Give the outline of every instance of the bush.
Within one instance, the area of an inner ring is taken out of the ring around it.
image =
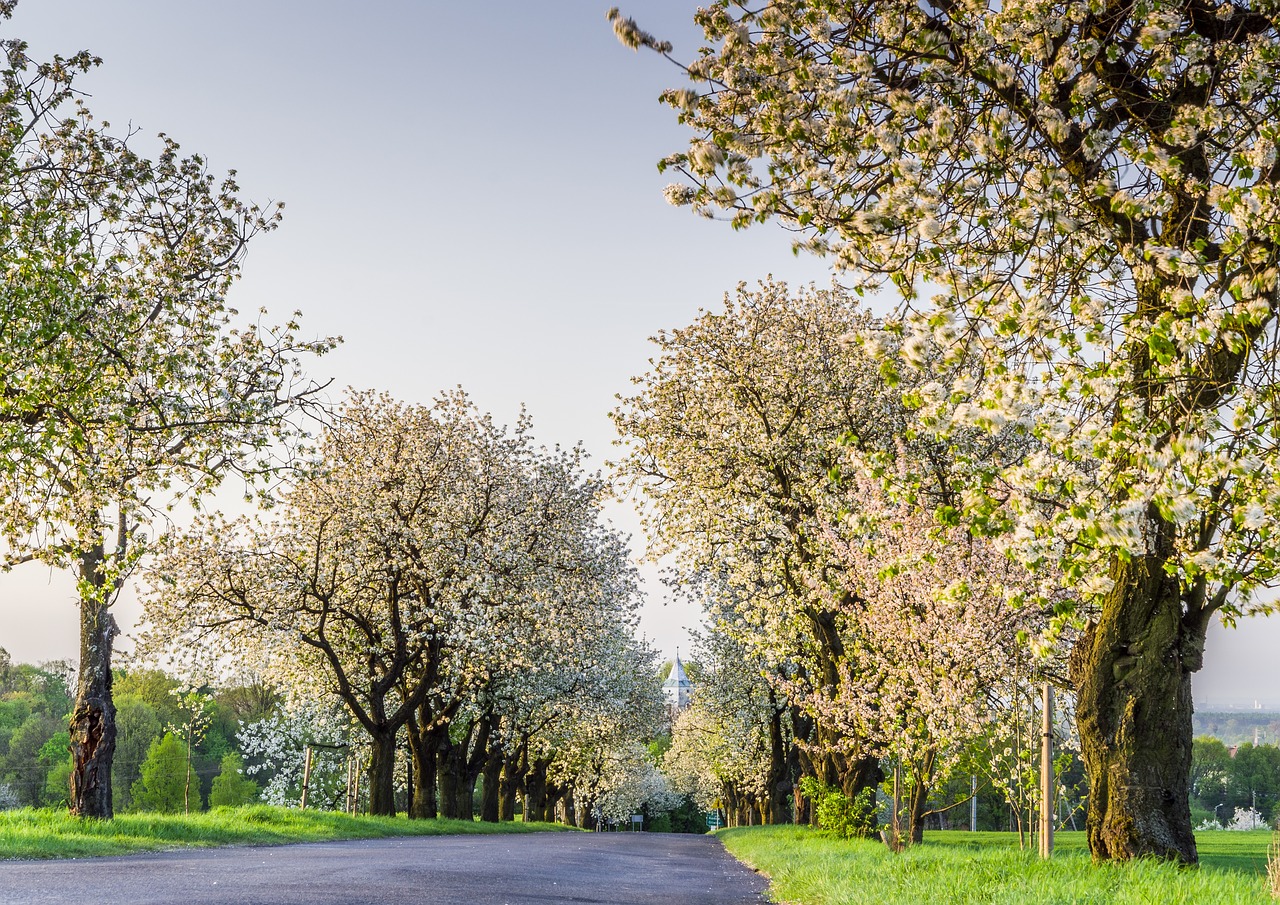
[[[182,743],[173,733],[166,733],[163,737],[153,742],[142,765],[140,777],[131,788],[134,808],[173,814],[183,810],[186,778],[186,753]]]
[[[213,780],[209,798],[210,807],[228,806],[235,807],[251,803],[257,800],[259,789],[257,783],[243,775],[243,761],[240,755],[233,751],[222,756],[220,772]]]
[[[812,777],[804,777],[801,782],[801,792],[809,798],[813,805],[819,829],[829,835],[842,839],[871,837],[877,831],[873,790],[865,789],[852,799],[839,790],[821,783]]]

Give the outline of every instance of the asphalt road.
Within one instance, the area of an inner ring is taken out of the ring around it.
[[[729,856],[715,837],[635,833],[540,833],[523,835],[431,837],[260,847],[238,847],[58,861],[0,862],[0,904],[76,903],[82,905],[451,905],[524,905],[552,903],[599,903],[605,905],[741,905],[764,902],[765,881]]]

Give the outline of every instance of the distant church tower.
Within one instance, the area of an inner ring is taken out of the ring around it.
[[[686,674],[677,650],[675,660],[669,676],[663,684],[662,689],[667,708],[672,717],[681,710],[688,706],[693,685]]]

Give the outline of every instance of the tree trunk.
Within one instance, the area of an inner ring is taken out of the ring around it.
[[[501,777],[503,761],[501,748],[496,745],[490,748],[482,771],[483,781],[480,817],[482,821],[494,823],[499,822],[500,814],[500,794]]]
[[[796,785],[797,793],[797,807],[796,820],[797,824],[808,825],[817,829],[817,809],[809,798],[801,796],[799,789],[800,785],[799,780]],[[799,763],[800,777],[809,776],[822,783],[822,776],[815,760],[807,751],[796,746],[795,751]]]
[[[451,735],[447,733],[441,737],[437,758],[440,793],[440,805],[443,815],[452,819],[471,820],[475,815],[474,795],[477,779],[483,774],[489,754],[488,746],[498,719],[487,715],[478,719],[472,719],[466,725],[466,731],[460,742],[454,742]]]
[[[111,662],[114,638],[119,632],[109,607],[109,596],[105,591],[101,567],[105,556],[101,544],[92,551],[81,555],[80,578],[98,591],[92,599],[82,596],[80,603],[80,659],[76,698],[69,725],[70,744],[73,766],[70,781],[69,809],[72,816],[113,819],[111,771],[116,739],[115,708],[113,703]]]
[[[395,791],[396,730],[390,732],[370,733],[371,745],[371,758],[369,770],[369,814],[375,816],[392,816],[396,815]]]
[[[563,799],[564,805],[564,816],[566,825],[571,826],[577,826],[578,822],[574,791],[570,789],[566,791]]]
[[[500,789],[499,800],[499,820],[504,822],[515,820],[515,805],[519,794],[522,788],[523,772],[520,767],[520,756],[504,758],[499,785]]]
[[[523,822],[544,821],[547,808],[548,792],[547,772],[552,760],[535,758],[523,777],[524,797]]]
[[[811,807],[809,800],[802,794],[800,786],[802,778],[806,773],[805,767],[806,761],[799,746],[793,741],[789,747],[787,755],[787,771],[792,790],[792,797],[794,812],[791,817],[796,825],[804,825],[809,823]]]
[[[1077,690],[1077,718],[1082,752],[1090,783],[1086,829],[1093,860],[1128,860],[1149,855],[1195,865],[1197,858],[1188,800],[1192,730],[1191,673],[1203,665],[1204,619],[1185,618],[1178,581],[1165,574],[1163,566],[1172,547],[1168,531],[1157,531],[1156,553],[1113,563],[1110,574],[1115,583],[1096,622],[1091,624],[1071,655],[1071,675]]]
[[[549,784],[542,815],[538,818],[542,821],[548,823],[553,823],[557,822],[558,808],[563,792]]]
[[[924,821],[930,787],[924,782],[917,779],[913,784],[908,794],[908,837],[912,845],[923,843],[923,837]]]
[[[461,771],[462,780],[457,789],[457,803],[459,818],[469,820],[473,818],[475,809],[475,786],[486,762],[490,741],[497,730],[500,721],[499,717],[489,714],[469,725],[465,745],[460,749]]]
[[[771,707],[770,728],[770,756],[768,770],[765,780],[765,786],[767,797],[762,815],[762,823],[771,824],[782,824],[790,821],[790,815],[787,808],[787,799],[792,789],[788,768],[789,766],[783,731],[782,718],[787,708],[778,706],[771,688],[770,695],[775,704]]]
[[[408,816],[412,819],[435,819],[439,814],[437,784],[436,786],[438,742],[434,734],[420,732],[418,721],[410,716],[407,726],[412,761],[414,784]]]
[[[449,819],[464,819],[461,813],[461,787],[463,783],[463,751],[448,738],[441,742],[437,765],[442,813]]]

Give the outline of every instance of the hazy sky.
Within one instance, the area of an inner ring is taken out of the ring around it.
[[[300,307],[308,331],[345,336],[345,345],[312,368],[342,386],[383,389],[411,402],[428,402],[440,390],[461,384],[481,407],[508,423],[525,403],[543,444],[583,442],[600,468],[615,452],[609,411],[647,364],[654,332],[685,325],[737,284],[771,274],[794,283],[829,280],[822,261],[791,256],[788,234],[772,224],[739,233],[664,204],[656,160],[680,148],[686,137],[656,95],[679,82],[679,71],[653,54],[635,54],[619,45],[603,15],[610,4],[584,0],[346,3],[293,0],[22,0],[4,34],[28,40],[36,60],[89,48],[105,63],[81,82],[92,110],[119,130],[132,123],[142,139],[162,130],[221,170],[235,168],[246,198],[287,202],[283,227],[254,241],[233,302],[244,311],[264,304],[280,318]],[[33,565],[0,577],[0,644],[23,661],[75,655],[77,645],[72,581]],[[1263,701],[1280,707],[1280,679],[1273,665],[1280,646],[1280,621],[1253,620],[1234,633],[1215,632],[1196,689],[1196,704]],[[622,9],[687,57],[699,46],[692,16],[698,0],[638,0]],[[664,602],[653,581],[641,628],[669,655],[697,614]],[[642,546],[634,514],[617,505],[610,516]],[[127,601],[118,615],[126,624],[137,612]]]

